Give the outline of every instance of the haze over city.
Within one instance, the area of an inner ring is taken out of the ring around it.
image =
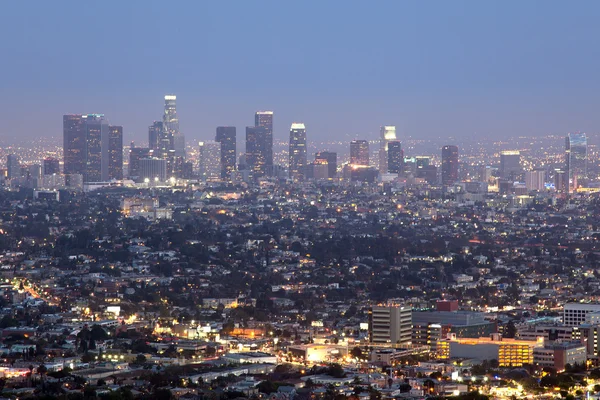
[[[0,22],[2,65],[0,113],[4,117],[0,132],[1,141],[61,136],[63,113],[104,113],[112,123],[124,126],[124,141],[146,141],[148,124],[162,112],[160,98],[166,93],[177,93],[182,132],[190,143],[213,138],[215,125],[233,125],[241,128],[251,124],[254,110],[273,109],[276,113],[274,139],[287,140],[287,129],[293,121],[305,121],[310,142],[315,137],[346,141],[357,137],[377,138],[379,125],[396,124],[399,137],[443,138],[503,138],[509,136],[563,134],[573,131],[597,132],[600,125],[599,71],[600,3],[592,1],[477,2],[471,1],[430,3],[390,1],[376,2],[218,2],[106,1],[82,5],[75,1],[55,2],[6,2]]]

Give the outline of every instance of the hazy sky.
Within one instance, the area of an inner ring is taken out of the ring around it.
[[[502,137],[525,134],[560,133],[575,130],[597,133],[600,126],[600,2],[596,1],[372,1],[252,1],[155,1],[151,0],[55,1],[3,1],[0,16],[0,72],[0,138],[62,135],[62,113],[105,112],[111,123],[125,126],[125,140],[147,140],[147,126],[162,115],[163,94],[176,93],[181,127],[188,140],[213,139],[216,125],[236,125],[241,139],[246,125],[252,125],[255,109],[275,110],[275,138],[286,139],[291,121],[306,122],[309,140],[354,137],[374,138],[381,124],[396,124],[401,135],[440,137],[484,135]]]

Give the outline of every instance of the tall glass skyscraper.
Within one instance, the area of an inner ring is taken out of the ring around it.
[[[85,167],[85,158],[86,140],[83,128],[83,119],[81,114],[63,115],[63,142],[64,174],[68,175],[73,174],[81,174],[83,175]]]
[[[228,178],[233,171],[235,171],[236,163],[236,127],[226,126],[222,126],[216,128],[216,138],[215,140],[221,144],[221,178]]]
[[[354,165],[358,165],[369,166],[369,144],[367,140],[352,140],[350,144],[350,164]]]
[[[396,134],[396,126],[382,126],[380,129],[380,138],[379,161],[379,170],[380,174],[384,174],[388,172],[389,168],[388,167],[388,146],[390,141],[394,141],[397,139]]]
[[[404,159],[404,153],[401,147],[401,142],[396,140],[388,142],[387,157],[388,158],[387,165],[387,171],[390,173],[398,174],[402,172]]]
[[[89,114],[82,116],[83,122],[83,127],[85,138],[85,168],[83,172],[83,178],[84,182],[99,182],[108,181],[109,177],[109,125],[103,114]]]
[[[109,180],[123,180],[123,130],[122,126],[110,126],[109,131],[109,144],[108,153],[109,151],[108,159],[109,163],[108,168]]]
[[[295,180],[303,180],[306,178],[307,158],[307,142],[305,125],[302,123],[293,123],[290,130],[289,145],[289,177]]]
[[[268,170],[267,163],[267,159],[270,155],[272,158],[272,142],[270,142],[268,130],[266,127],[258,126],[246,127],[246,164],[251,171],[254,178],[259,178],[267,175]]]
[[[454,145],[447,145],[442,147],[442,184],[447,185],[452,184],[458,181],[458,147]]]
[[[255,114],[255,127],[261,127],[265,128],[265,140],[264,147],[265,155],[264,153],[265,163],[265,173],[270,176],[273,172],[273,115],[274,115],[273,111],[257,111]]]
[[[149,133],[148,137],[149,143],[149,148],[156,151],[160,149],[161,138],[163,133],[163,123],[160,121],[154,121],[152,125],[149,128]]]
[[[565,155],[567,172],[569,185],[569,191],[576,190],[587,177],[587,138],[586,134],[577,132],[578,133],[569,133],[566,138],[566,151]]]

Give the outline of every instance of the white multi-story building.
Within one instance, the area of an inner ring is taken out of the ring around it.
[[[403,344],[411,344],[412,330],[412,308],[408,306],[395,304],[374,306],[370,311],[369,318],[369,337],[371,342],[376,343]]]
[[[199,168],[200,176],[203,181],[217,181],[221,179],[221,143],[214,141],[205,141],[199,143],[200,150],[199,153]]]
[[[563,312],[563,324],[567,326],[577,326],[587,322],[587,314],[593,313],[600,312],[600,303],[568,303],[564,305]]]

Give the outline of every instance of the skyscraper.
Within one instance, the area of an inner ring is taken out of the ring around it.
[[[586,134],[577,132],[578,133],[569,133],[566,138],[566,149],[565,153],[566,169],[568,177],[569,192],[577,189],[585,179],[587,175],[587,138]]]
[[[122,126],[110,126],[109,130],[108,163],[108,178],[111,180],[123,180],[123,130]]]
[[[109,176],[109,139],[109,125],[103,114],[89,114],[82,116],[85,141],[85,150],[84,154],[85,160],[85,168],[83,172],[83,178],[84,182],[98,182],[107,181]]]
[[[521,167],[520,162],[521,160],[520,151],[516,150],[506,150],[500,152],[500,177],[504,179],[511,180],[515,180],[521,173]]]
[[[265,142],[264,147],[265,155],[264,153],[265,163],[265,172],[267,175],[271,175],[273,171],[273,111],[257,111],[255,114],[255,127],[261,127],[265,128]]]
[[[404,153],[401,147],[401,142],[396,140],[396,141],[388,141],[387,155],[388,159],[387,165],[387,169],[388,173],[398,174],[402,172],[403,166],[404,157]]]
[[[328,151],[324,151],[315,153],[315,162],[323,162],[323,161],[327,162],[328,170],[328,178],[330,179],[335,178],[337,171],[337,153]]]
[[[154,121],[152,125],[149,128],[149,132],[148,136],[149,142],[149,148],[156,151],[160,149],[160,145],[163,132],[163,123],[160,121]]]
[[[384,174],[388,172],[388,159],[389,161],[388,152],[388,145],[390,141],[396,141],[396,126],[382,126],[380,129],[380,138],[379,161],[379,170],[380,174]]]
[[[289,174],[290,178],[295,179],[302,180],[306,178],[307,158],[307,145],[305,124],[301,123],[292,123],[290,131],[289,144]]]
[[[21,168],[20,163],[18,157],[14,154],[9,154],[7,157],[7,177],[8,179],[12,179],[19,178],[21,175]]]
[[[222,154],[221,151],[221,143],[216,141],[199,142],[199,164],[200,176],[203,181],[218,181],[221,177],[222,172],[221,161]]]
[[[254,178],[259,178],[265,176],[267,173],[267,164],[266,160],[270,153],[272,157],[272,142],[269,144],[269,134],[267,128],[258,126],[260,127],[246,127],[246,163]]]
[[[221,178],[225,179],[229,177],[231,173],[235,171],[236,163],[236,127],[226,126],[222,126],[216,128],[216,141],[220,143],[221,147],[221,157],[220,161],[221,165]]]
[[[60,167],[59,160],[55,158],[51,157],[48,157],[44,159],[43,164],[43,171],[44,175],[48,175],[59,174],[60,172]]]
[[[458,179],[458,147],[454,145],[447,145],[442,147],[442,185],[449,185],[455,183]]]
[[[76,114],[72,115],[63,115],[63,146],[64,168],[64,174],[81,174],[83,175],[85,167],[86,138],[84,133],[83,124],[83,119],[81,114]]]
[[[179,121],[176,108],[176,95],[165,95],[164,98],[165,102],[163,120],[163,130],[164,134],[163,141],[169,140],[169,149],[174,151],[176,157],[185,157],[185,138],[181,133],[179,129]]]
[[[369,166],[369,144],[367,140],[352,140],[350,144],[350,164],[355,165],[360,165]]]

